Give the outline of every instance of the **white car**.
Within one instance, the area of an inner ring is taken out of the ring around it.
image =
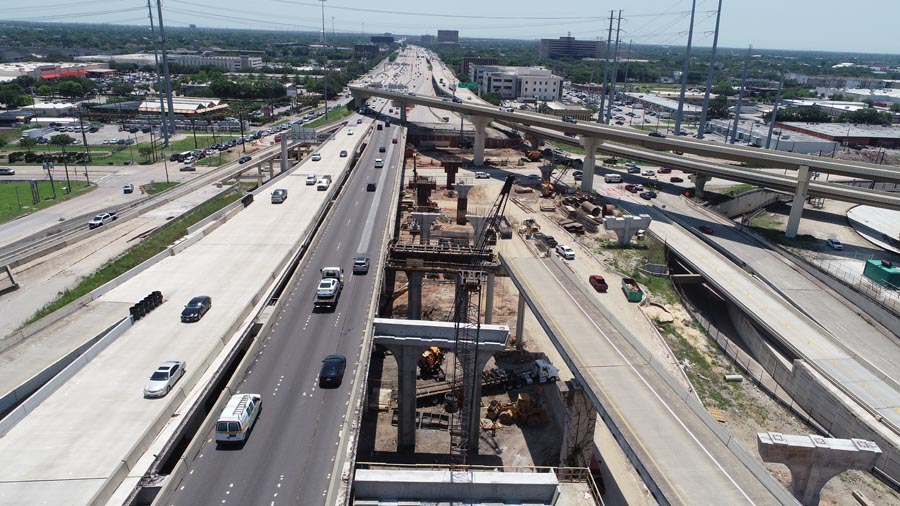
[[[321,159],[321,154],[319,153],[313,153],[311,157],[312,161],[320,161]]]
[[[143,391],[144,397],[150,398],[153,397],[163,397],[169,393],[175,384],[185,373],[186,363],[183,361],[168,361],[161,364],[151,376],[145,386]]]
[[[337,279],[331,278],[321,280],[319,285],[317,289],[317,296],[320,298],[325,298],[332,297],[336,294],[338,283]]]
[[[556,252],[562,257],[567,260],[575,260],[575,251],[570,247],[566,245],[558,244],[556,247]]]
[[[354,133],[352,129],[350,129],[347,131],[347,135],[353,135]]]
[[[831,238],[827,239],[826,244],[831,248],[835,250],[842,250],[844,249],[842,244],[838,239]]]
[[[486,179],[491,177],[488,173],[481,171],[477,171],[479,172],[475,172],[475,178],[478,179]]]
[[[315,174],[308,174],[306,178],[306,185],[315,185],[317,181],[317,178]]]
[[[654,176],[655,174],[655,170],[651,169],[646,169],[642,171],[642,175],[645,176]]]

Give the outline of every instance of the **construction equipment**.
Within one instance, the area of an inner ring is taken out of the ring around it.
[[[516,402],[512,403],[502,403],[496,400],[491,401],[487,410],[487,418],[493,421],[498,421],[505,425],[511,425],[516,424],[533,428],[548,424],[548,418],[546,409],[528,393],[519,393]]]
[[[441,365],[442,367],[444,356],[443,352],[440,348],[432,346],[425,350],[420,357],[418,361],[418,365],[422,378],[431,377],[437,375],[442,376]]]
[[[539,150],[531,150],[533,151],[526,152],[526,156],[529,161],[539,161],[543,158],[543,153]]]

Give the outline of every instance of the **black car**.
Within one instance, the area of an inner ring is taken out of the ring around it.
[[[346,365],[346,358],[342,355],[329,355],[324,358],[319,377],[319,388],[337,388],[341,385]]]
[[[192,172],[196,171],[196,167],[188,165],[180,168],[179,171],[184,172]]]
[[[208,312],[211,307],[211,297],[207,296],[197,296],[190,300],[181,313],[181,322],[194,322],[198,321]]]
[[[650,200],[657,197],[656,193],[652,191],[644,191],[646,192],[642,192],[638,195],[645,200]]]
[[[151,132],[151,128],[149,127],[145,127],[141,129],[141,132],[146,134]]]
[[[653,131],[649,133],[649,136],[654,137],[661,138],[665,138],[665,135],[657,131]]]
[[[238,159],[239,164],[243,164],[251,160],[253,158],[250,156],[243,156]]]
[[[376,191],[376,183],[374,182],[369,182],[367,185],[366,190],[371,192],[372,191]]]
[[[556,239],[551,235],[544,235],[543,238],[544,242],[551,247],[554,247],[558,245],[558,243]]]

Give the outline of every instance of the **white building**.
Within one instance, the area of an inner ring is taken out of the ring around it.
[[[253,70],[262,68],[263,62],[261,57],[249,56],[227,56],[192,54],[183,54],[169,53],[168,60],[172,64],[196,67],[218,67],[232,72]],[[142,66],[155,65],[154,54],[138,53],[136,54],[110,55],[99,55],[76,57],[78,61],[104,62],[111,61],[118,63],[131,64]]]
[[[542,67],[519,67],[480,65],[471,65],[469,71],[471,81],[478,84],[480,91],[500,94],[503,99],[523,99],[528,100],[551,101],[559,100],[562,95],[562,77],[553,75],[551,71]]]

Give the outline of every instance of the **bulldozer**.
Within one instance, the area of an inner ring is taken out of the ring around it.
[[[443,374],[441,367],[443,363],[443,351],[437,347],[430,347],[423,352],[418,361],[420,372],[423,378],[435,376],[442,376]]]
[[[487,411],[487,418],[493,421],[498,421],[505,425],[511,425],[516,424],[533,428],[545,425],[548,421],[546,409],[538,402],[533,399],[531,394],[527,393],[519,393],[516,402],[512,403],[502,403],[497,400],[490,401]]]

